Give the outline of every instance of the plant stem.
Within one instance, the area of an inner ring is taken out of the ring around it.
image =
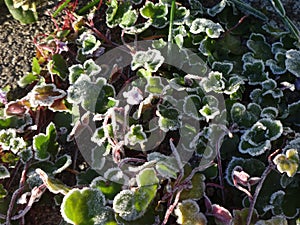
[[[54,17],[55,17],[68,5],[71,0],[65,0],[58,8],[52,15]]]
[[[264,182],[269,173],[274,169],[274,165],[271,160],[272,157],[277,154],[280,150],[281,149],[276,150],[276,151],[269,155],[268,160],[269,164],[268,166],[263,173],[261,177],[261,179],[258,184],[255,190],[252,201],[251,201],[249,209],[247,218],[246,225],[250,225],[256,202],[261,189]]]
[[[172,35],[173,27],[174,19],[176,4],[175,5],[175,0],[172,0],[171,8],[170,17],[169,27],[168,38],[168,57],[170,57],[172,46]]]

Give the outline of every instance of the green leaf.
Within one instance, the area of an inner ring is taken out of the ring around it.
[[[81,43],[81,48],[83,56],[84,55],[88,55],[92,54],[97,50],[98,50],[101,44],[102,43],[98,40],[96,38],[94,35],[88,32],[85,32],[81,34],[78,40],[77,40],[80,45]]]
[[[13,0],[4,0],[9,11],[15,19],[19,21],[23,24],[28,24],[36,22],[38,19],[38,15],[36,11],[34,10],[24,10],[21,6],[17,7],[14,7],[14,3]],[[33,3],[35,8],[35,2],[32,2],[32,5]]]
[[[145,18],[150,18],[152,19],[166,16],[168,13],[168,9],[167,5],[158,3],[155,4],[149,1],[150,2],[146,2],[146,3],[140,10],[141,15]]]
[[[61,207],[61,213],[65,221],[72,224],[77,225],[96,225],[105,224],[98,220],[101,218],[105,221],[105,217],[107,214],[107,208],[105,208],[106,201],[104,195],[97,189],[86,188],[80,189],[75,188],[68,192],[68,193],[64,198]]]
[[[272,4],[276,11],[281,17],[285,17],[286,13],[286,12],[282,3],[280,0],[270,0],[271,4]]]
[[[190,14],[190,11],[184,7],[180,7],[176,8],[174,16],[174,20],[173,24],[175,25],[179,25],[183,24],[186,21]]]
[[[180,115],[178,111],[174,108],[172,107],[168,107],[163,105],[159,105],[158,108],[158,110],[156,112],[157,116],[159,116],[159,125],[160,129],[166,132],[170,130],[175,130],[179,129],[181,124],[180,119]]]
[[[143,127],[140,125],[133,125],[130,127],[130,131],[125,135],[125,143],[130,145],[133,146],[137,144],[143,145],[142,144],[147,141],[147,137],[144,131],[143,132]]]
[[[203,32],[205,32],[209,38],[217,38],[220,36],[221,32],[224,32],[224,30],[220,24],[219,23],[215,23],[212,21],[208,19],[202,18],[196,18],[192,23],[190,28],[190,32],[193,34],[199,34]]]
[[[58,144],[56,140],[57,135],[55,126],[52,122],[47,126],[46,130],[46,134],[41,133],[33,137],[33,148],[35,151],[35,158],[41,161],[47,160],[50,156],[54,157],[57,155],[58,151]]]
[[[54,193],[55,194],[62,193],[60,194],[66,195],[71,189],[64,184],[59,180],[49,177],[44,171],[39,168],[35,170],[37,171],[36,172],[40,177],[50,192]]]
[[[64,155],[60,157],[56,160],[55,165],[57,168],[56,170],[51,173],[56,174],[60,173],[70,166],[72,164],[72,160],[70,156],[65,154],[66,155]]]
[[[232,157],[232,158],[228,165],[226,169],[225,176],[227,183],[233,186],[234,186],[232,179],[232,173],[234,169],[237,166],[239,166],[244,169],[242,170],[251,176],[249,177],[260,177],[264,171],[265,169],[265,164],[261,161],[257,159],[252,158],[248,159],[243,158],[239,157]]]
[[[137,175],[136,180],[137,178],[137,185],[140,187],[147,186],[151,186],[159,184],[159,181],[157,177],[154,169],[152,168],[148,168],[143,170]]]
[[[20,87],[23,88],[30,84],[31,84],[35,81],[37,81],[39,77],[38,76],[38,75],[31,73],[29,73],[25,75],[17,82]]]
[[[265,38],[262,34],[256,33],[252,33],[250,36],[249,40],[247,42],[247,46],[252,52],[253,50],[254,56],[255,58],[260,59],[264,61],[268,60],[268,59],[272,58],[273,55],[271,51],[271,46],[267,43]]]
[[[113,204],[113,208],[115,212],[119,214],[120,217],[127,221],[132,221],[142,217],[151,203],[155,196],[157,191],[159,181],[153,168],[146,168],[140,172],[137,176],[137,180],[138,188],[133,191],[131,190],[124,190],[119,193],[114,199]]]
[[[266,16],[261,12],[252,7],[248,4],[247,4],[240,0],[229,0],[229,1],[234,3],[236,7],[240,9],[240,10],[245,12],[246,14],[250,14],[264,21],[267,21],[268,19],[268,17]]]
[[[233,210],[233,224],[231,225],[246,225],[247,221],[247,217],[249,213],[249,209],[248,208],[244,208],[241,210]],[[254,209],[250,224],[254,224],[258,219],[258,214],[256,209]]]
[[[132,6],[131,5],[130,1],[128,1],[118,2],[117,0],[113,0],[107,3],[108,7],[106,11],[106,23],[108,27],[112,28],[117,26],[122,22],[123,18],[124,15],[129,11],[131,11]],[[130,14],[132,13],[128,13]]]
[[[69,80],[71,84],[75,83],[78,78],[79,78],[81,74],[85,74],[91,77],[94,76],[98,75],[101,71],[101,67],[96,64],[93,59],[89,59],[84,62],[83,66],[79,64],[73,65],[72,66],[68,68],[69,72]]]
[[[121,184],[107,180],[102,177],[96,177],[91,183],[90,187],[93,188],[100,190],[105,196],[107,199],[112,200],[113,200],[116,195],[122,190],[122,184]]]
[[[250,85],[256,85],[260,84],[268,79],[268,74],[264,72],[265,68],[264,64],[262,60],[256,60],[251,63],[244,63],[243,68],[243,76],[244,76],[249,79],[248,80]]]
[[[207,9],[208,16],[209,15],[213,17],[217,15],[218,14],[223,11],[223,10],[226,6],[227,4],[227,0],[223,0],[221,1],[217,4],[215,5],[211,8]]]
[[[260,220],[254,224],[257,225],[288,225],[288,223],[287,219],[282,216],[275,216],[270,219],[268,220]]]
[[[121,28],[131,27],[132,26],[136,23],[138,16],[137,12],[134,10],[127,10],[129,11],[125,12],[122,18],[120,25]]]
[[[146,85],[145,89],[148,93],[155,94],[162,94],[163,90],[164,90],[164,86],[163,85],[160,77],[148,77],[147,81],[147,85]]]
[[[264,152],[271,149],[271,141],[278,139],[281,135],[283,131],[283,127],[281,122],[278,120],[273,120],[269,118],[264,118],[255,123],[255,124],[242,135],[240,144],[239,145],[239,151],[242,153],[247,153],[251,155],[251,156],[255,156],[263,154]]]
[[[225,83],[223,79],[223,74],[219,72],[213,71],[211,71],[208,75],[208,77],[204,77],[201,81],[200,84],[203,88],[205,92],[209,92],[213,91],[217,93],[222,93],[222,92],[225,87]]]
[[[274,119],[278,116],[279,112],[277,108],[273,107],[268,107],[264,108],[261,112],[261,117],[264,118],[262,117]]]
[[[46,84],[42,85],[39,85],[35,86],[33,90],[29,93],[29,100],[32,107],[41,106],[51,106],[54,102],[54,101],[62,98],[67,94],[62,90],[57,88],[55,84]]]
[[[279,172],[284,173],[288,173],[286,174],[290,177],[293,177],[296,173],[298,171],[299,163],[299,158],[298,151],[295,149],[289,149],[284,153],[286,154],[280,154],[275,157],[273,161],[275,165],[276,165]]]
[[[1,183],[0,185],[0,200],[6,197],[7,193],[7,191]]]
[[[140,67],[144,67],[147,70],[152,72],[156,72],[163,63],[164,62],[164,58],[161,54],[161,52],[155,49],[150,49],[146,51],[137,51],[133,56],[131,64],[131,69],[134,70],[135,70]]]
[[[159,163],[158,161],[155,167],[156,171],[164,178],[172,178],[176,179],[177,177],[178,168],[174,168],[169,162],[160,161]]]
[[[163,154],[156,152],[154,152],[147,155],[147,158],[149,162],[154,161],[156,162],[155,166],[155,170],[164,178],[176,178],[179,171],[178,164],[175,158],[175,157],[163,155]]]
[[[3,179],[11,177],[10,176],[10,174],[7,168],[4,166],[0,164],[0,179]]]
[[[58,54],[54,54],[52,57],[52,60],[50,60],[47,66],[48,66],[48,69],[51,74],[55,74],[59,76],[64,80],[66,79],[68,72],[68,67],[66,62],[62,55]]]
[[[298,116],[297,116],[300,109],[300,100],[298,101],[288,105],[288,113],[289,113],[287,118],[284,120],[286,121],[293,124],[298,125],[300,124],[300,117]]]
[[[180,196],[180,200],[187,200],[191,199],[194,200],[198,200],[202,198],[204,194],[205,188],[205,177],[204,175],[200,173],[196,173],[191,180],[192,186],[190,189],[186,189],[182,191]]]
[[[16,138],[16,130],[11,128],[4,130],[0,130],[0,144],[2,148],[4,151],[9,150],[10,150],[11,146],[11,140],[15,138]]]
[[[231,73],[233,69],[233,63],[231,62],[222,62],[214,61],[212,65],[212,70],[217,71],[225,75],[227,75]]]
[[[19,157],[23,164],[27,163],[29,160],[33,158],[33,152],[31,147],[29,148],[28,148],[21,150],[18,154]]]
[[[297,77],[300,77],[300,51],[294,50],[295,49],[291,49],[286,52],[286,58],[285,63],[287,70],[293,74]]]
[[[285,53],[281,52],[277,52],[275,55],[275,61],[274,59],[270,59],[266,61],[266,65],[269,66],[273,74],[277,75],[278,74],[283,74],[285,73],[287,69],[285,65],[286,55]]]
[[[200,209],[198,205],[195,201],[191,200],[185,200],[178,204],[174,212],[176,213],[174,214],[178,217],[176,222],[179,224],[188,225],[196,225],[194,224],[201,225],[205,225],[207,224],[207,220],[204,214],[200,212]]]

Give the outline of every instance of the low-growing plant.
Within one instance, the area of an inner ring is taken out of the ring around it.
[[[202,0],[176,1],[94,1],[82,8],[76,10],[76,2],[66,1],[52,13],[54,18],[64,15],[64,23],[50,34],[36,37],[37,54],[32,63],[32,71],[24,76],[18,83],[25,91],[22,97],[11,97],[10,90],[0,90],[1,113],[0,124],[0,179],[4,181],[0,186],[0,201],[7,203],[0,207],[0,221],[6,224],[25,220],[26,215],[47,189],[55,195],[54,200],[61,212],[61,224],[186,224],[260,225],[265,224],[299,224],[299,192],[300,188],[299,163],[300,146],[299,121],[300,103],[299,82],[300,66],[299,33],[285,13],[282,3],[278,0],[271,1],[282,19],[288,24],[289,30],[283,30],[268,23],[269,14],[238,0],[223,0],[212,6]],[[20,180],[19,185],[11,185],[18,176]],[[23,202],[23,207],[17,206],[18,202]]]

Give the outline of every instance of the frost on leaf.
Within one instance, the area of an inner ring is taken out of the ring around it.
[[[300,124],[299,109],[300,111],[300,100],[298,101],[288,105],[288,113],[289,113],[287,118],[285,118],[285,122],[286,121],[293,124],[298,125]]]
[[[155,94],[157,95],[162,94],[164,87],[163,85],[160,77],[149,77],[147,80],[147,84],[145,88],[145,89],[148,93]]]
[[[201,80],[200,84],[206,92],[208,92],[213,91],[217,93],[221,93],[225,87],[225,82],[224,82],[222,73],[214,71],[210,72],[207,78],[205,77]]]
[[[121,184],[104,179],[106,178],[100,177],[96,177],[91,183],[90,187],[93,188],[100,190],[105,196],[108,199],[113,200],[116,195],[122,190],[122,184]]]
[[[166,26],[167,25],[167,21],[168,7],[166,4],[158,3],[155,4],[149,1],[147,1],[143,7],[140,10],[141,15],[145,18],[150,20],[150,21],[152,25],[153,26],[157,28],[162,28]]]
[[[68,187],[59,180],[56,179],[48,176],[47,173],[42,170],[38,168],[35,172],[39,175],[41,179],[44,183],[50,192],[54,193],[55,194],[62,193],[60,194],[66,195],[70,190],[70,188]]]
[[[0,164],[0,179],[3,179],[11,177],[10,176],[10,174],[7,168],[4,166]]]
[[[132,89],[126,92],[123,92],[123,97],[126,98],[127,103],[131,105],[138,105],[143,99],[142,91],[138,88],[136,87],[132,87]]]
[[[232,225],[246,225],[247,217],[249,213],[249,209],[248,208],[244,208],[241,210],[233,210],[233,221]],[[251,224],[254,224],[258,219],[258,214],[256,208],[255,210],[254,208],[253,213],[251,220]]]
[[[10,141],[10,150],[15,154],[16,154],[21,150],[25,149],[26,145],[26,143],[22,137],[14,137],[16,138],[12,138]]]
[[[115,212],[119,214],[120,217],[127,221],[132,221],[137,219],[143,216],[156,194],[159,180],[158,179],[153,168],[149,168],[141,171],[137,176],[138,189],[132,190],[122,190],[119,194],[115,196],[113,203],[113,208]]]
[[[168,107],[164,105],[160,105],[159,104],[158,109],[156,112],[157,116],[159,116],[159,121],[158,121],[160,129],[166,132],[170,130],[176,130],[181,127],[180,114],[175,108],[171,107]]]
[[[195,119],[200,119],[201,117],[199,110],[200,110],[202,105],[201,102],[201,98],[197,95],[189,95],[184,98],[184,102],[183,107],[184,113],[191,117]]]
[[[140,125],[133,125],[130,127],[130,131],[125,135],[125,143],[130,145],[132,146],[136,146],[134,145],[139,144],[141,145],[145,142],[147,141],[147,137],[144,131],[143,132],[143,127]]]
[[[142,67],[151,72],[156,72],[158,69],[163,63],[164,62],[164,58],[161,54],[161,52],[155,49],[150,49],[146,51],[137,51],[133,56],[131,64],[131,68],[132,70],[136,70],[138,68]]]
[[[155,163],[155,168],[158,173],[164,178],[176,178],[179,171],[178,164],[174,156],[167,156],[157,152],[154,152],[149,154],[148,153],[147,160],[150,162],[154,161]]]
[[[285,63],[287,70],[293,74],[297,77],[300,77],[300,51],[298,51],[293,49],[286,51],[286,58]]]
[[[189,17],[190,13],[190,11],[184,7],[177,7],[175,11],[174,18],[174,23],[175,25],[179,25],[184,24],[185,20]]]
[[[206,33],[208,37],[213,38],[217,38],[220,36],[221,32],[224,32],[224,30],[220,24],[219,23],[215,23],[212,21],[208,19],[202,18],[196,18],[192,23],[190,28],[190,32],[193,34],[198,34],[204,32]]]
[[[200,212],[200,209],[197,203],[193,200],[185,200],[180,203],[177,206],[174,212],[176,213],[174,214],[178,217],[176,222],[180,224],[187,225],[196,225],[194,224],[201,225],[205,225],[207,224],[207,220],[204,214]]]
[[[106,203],[104,195],[99,190],[95,189],[87,188],[79,189],[75,188],[68,192],[69,193],[65,196],[61,205],[61,212],[63,217],[66,222],[76,225],[83,224],[88,225],[92,225],[96,224],[100,225],[99,219],[105,215],[107,210],[105,206]]]
[[[262,154],[266,151],[271,149],[271,141],[278,139],[281,135],[283,131],[283,127],[280,121],[278,120],[273,120],[269,118],[264,118],[255,123],[255,124],[242,135],[241,140],[239,146],[239,151],[242,153],[247,153],[253,156],[261,155]]]
[[[275,55],[275,61],[274,59],[270,59],[266,61],[266,65],[269,66],[273,74],[278,75],[284,74],[286,71],[287,70],[285,64],[286,56],[284,52],[277,52]]]
[[[244,76],[249,79],[248,80],[250,85],[257,85],[264,81],[268,79],[268,74],[264,72],[265,68],[264,64],[262,60],[255,60],[254,62],[250,63],[244,63],[243,68],[243,76]]]
[[[260,220],[254,224],[257,225],[288,225],[287,219],[282,216],[275,216],[270,219],[268,220]]]
[[[240,103],[237,102],[233,104],[232,108],[231,106],[230,116],[231,114],[231,119],[240,126],[245,127],[251,127],[260,117],[261,112],[261,108],[259,105],[254,103],[250,103],[247,107]]]
[[[213,204],[209,213],[213,216],[214,216],[215,220],[217,224],[227,225],[231,225],[232,223],[232,216],[230,212],[225,208],[217,204]]]
[[[250,93],[250,97],[252,101],[260,105],[260,106],[267,107],[272,106],[277,108],[281,100],[281,98],[283,95],[283,93],[281,89],[277,88],[277,84],[275,80],[271,79],[267,79],[269,80],[266,80],[261,83],[262,87],[261,89],[255,89]]]
[[[202,116],[204,116],[207,122],[211,120],[215,119],[216,116],[220,114],[220,109],[219,111],[218,105],[219,103],[217,98],[211,95],[208,95],[204,97],[203,100],[204,105],[199,111]]]
[[[70,84],[73,84],[79,78],[81,74],[85,74],[91,77],[96,75],[101,72],[101,67],[96,64],[92,59],[88,59],[90,60],[86,60],[83,65],[79,64],[73,65],[72,66],[68,68],[69,72],[69,78]]]
[[[30,103],[28,101],[24,100],[15,100],[17,101],[12,101],[5,105],[5,112],[6,116],[13,116],[24,117],[28,112],[30,107]]]
[[[117,0],[113,0],[107,3],[108,7],[106,11],[106,23],[108,27],[112,28],[117,26],[121,23],[126,12],[130,11],[132,7],[130,3],[130,1],[120,2],[117,1]]]
[[[226,177],[225,175],[226,180],[230,185],[234,186],[232,179],[232,175],[234,170],[237,166],[239,166],[244,169],[242,170],[246,173],[249,174],[250,177],[260,177],[265,169],[265,164],[259,160],[253,158],[247,159],[235,157],[232,157],[232,158],[228,165],[226,169]]]
[[[269,118],[274,119],[278,116],[279,112],[277,108],[273,107],[268,107],[264,108],[261,112],[261,117]]]
[[[16,138],[16,130],[11,128],[4,130],[0,130],[0,144],[2,148],[5,152],[5,150],[10,150],[10,144],[12,139]]]
[[[180,196],[180,200],[186,200],[190,199],[194,200],[198,200],[202,198],[204,194],[205,188],[205,179],[206,179],[204,175],[200,173],[197,173],[192,177],[191,182],[191,188],[189,189],[184,189],[181,194]]]
[[[96,37],[92,34],[88,32],[83,32],[80,36],[78,40],[77,41],[81,46],[81,51],[83,55],[88,55],[92,54],[100,47],[101,43],[100,41],[96,39]]]
[[[89,76],[83,73],[76,81],[74,84],[69,87],[68,92],[68,98],[67,98],[69,102],[77,105],[81,103],[81,106],[86,110],[93,112],[100,113],[104,113],[110,108],[116,105],[117,101],[113,97],[115,96],[115,92],[114,87],[106,83],[106,79],[102,78],[97,78],[97,80],[93,82]]]
[[[220,62],[217,61],[213,62],[212,66],[212,70],[217,71],[225,75],[226,75],[230,74],[233,68],[233,63],[229,62]]]
[[[46,85],[41,85],[35,86],[33,90],[29,93],[29,100],[32,107],[41,106],[51,106],[54,102],[55,100],[63,98],[66,94],[63,90],[59,89],[58,90],[54,84],[44,84]]]
[[[244,81],[240,76],[234,75],[233,77],[232,75],[226,83],[226,86],[224,92],[224,93],[228,95],[232,95],[236,94],[236,93],[240,88],[243,83],[244,85]]]
[[[121,28],[131,27],[132,26],[136,23],[138,16],[137,11],[135,10],[130,10],[126,11],[122,17],[120,24],[119,24]]]
[[[227,4],[227,0],[221,0],[219,3],[208,9],[207,10],[208,15],[212,16],[213,17],[217,15],[218,14],[223,11],[223,10]]]
[[[296,173],[298,171],[299,163],[299,158],[298,151],[295,149],[290,149],[286,151],[285,154],[280,154],[275,157],[273,161],[276,166],[277,164],[277,168],[279,172],[284,173],[288,173],[286,174],[290,177],[293,177]]]
[[[46,130],[46,134],[41,133],[33,137],[33,148],[35,152],[35,155],[36,159],[43,161],[48,159],[50,156],[54,157],[57,155],[58,151],[58,144],[56,140],[57,134],[56,129],[54,123],[51,122],[47,127]]]
[[[254,55],[255,58],[264,60],[264,61],[269,59],[272,58],[271,46],[267,43],[265,38],[262,34],[256,33],[252,33],[249,40],[247,42],[247,47],[251,50],[253,51]]]

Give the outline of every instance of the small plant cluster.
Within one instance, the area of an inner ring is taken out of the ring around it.
[[[23,225],[27,214],[47,190],[55,195],[54,200],[60,210],[62,218],[60,224],[88,225],[139,224],[230,225],[299,224],[300,162],[300,32],[288,17],[280,0],[270,0],[277,14],[287,26],[287,31],[268,24],[270,15],[264,13],[239,0],[221,0],[212,5],[200,0],[179,1],[169,0],[147,1],[138,0],[124,1],[111,0],[107,1],[95,0],[82,7],[77,7],[77,1],[64,0],[51,14],[57,29],[50,34],[45,34],[35,37],[37,53],[32,62],[32,71],[17,82],[24,92],[22,96],[14,97],[8,86],[0,91],[0,180],[0,223],[13,224],[18,221]],[[63,179],[64,175],[77,178],[72,184]],[[63,23],[59,24],[54,19],[59,16],[63,17]],[[17,176],[21,180],[15,185]]]

